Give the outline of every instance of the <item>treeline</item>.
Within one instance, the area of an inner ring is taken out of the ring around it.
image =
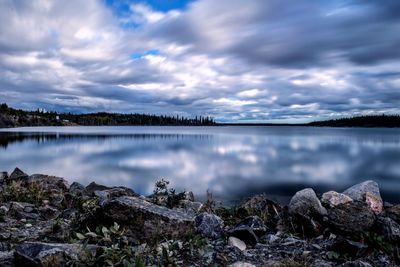
[[[400,115],[367,115],[365,116],[361,116],[349,117],[337,119],[322,121],[318,121],[312,122],[306,125],[313,126],[318,126],[341,127],[400,127]]]
[[[187,118],[180,116],[174,116],[139,114],[130,114],[108,113],[103,112],[86,114],[59,113],[55,112],[44,112],[40,110],[34,111],[26,111],[9,107],[5,104],[0,104],[0,128],[30,126],[60,126],[71,125],[94,126],[118,126],[141,125],[154,126],[158,125],[163,126],[208,126],[216,124],[213,118],[206,116],[201,116],[193,118]]]

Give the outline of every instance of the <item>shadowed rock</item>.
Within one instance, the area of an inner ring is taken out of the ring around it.
[[[222,219],[216,215],[203,212],[195,217],[195,223],[196,231],[200,234],[205,237],[212,238],[214,239],[222,237],[224,232],[224,223]]]
[[[343,204],[341,204],[329,210],[328,219],[329,217],[329,222],[333,228],[339,231],[344,232],[350,234],[355,234],[363,232],[371,229],[374,224],[375,220],[375,215],[365,202],[357,201],[354,201]]]
[[[38,267],[50,267],[67,266],[67,260],[70,258],[75,258],[79,255],[84,251],[83,246],[78,244],[54,244],[38,242],[26,242],[16,247],[14,255],[14,262],[15,266]],[[85,248],[92,251],[96,250],[96,246],[89,245]]]
[[[400,224],[400,204],[393,206],[386,209],[385,211],[386,215],[395,221]]]
[[[111,222],[116,222],[125,226],[130,229],[132,236],[138,240],[148,240],[156,235],[160,235],[166,238],[180,238],[186,235],[189,230],[194,230],[194,218],[192,215],[176,210],[169,209],[165,207],[153,204],[141,198],[136,197],[122,196],[106,203],[103,208],[102,211],[104,217]]]
[[[236,226],[230,231],[229,232],[230,235],[238,238],[243,241],[247,244],[251,245],[255,245],[258,241],[259,237],[261,237],[267,230],[266,226],[264,224],[261,219],[257,216],[252,216],[245,219]]]
[[[379,217],[376,224],[377,224],[378,229],[383,236],[384,236],[386,240],[397,242],[400,242],[400,225],[390,218],[388,217]]]

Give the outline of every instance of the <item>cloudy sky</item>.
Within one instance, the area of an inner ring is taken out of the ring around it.
[[[195,1],[169,0],[136,1],[88,0],[48,1],[0,0],[0,102],[6,102],[11,106],[26,109],[45,108],[49,110],[80,112],[104,111],[130,113],[180,114],[185,116],[210,115],[220,121],[304,121],[335,116],[381,112],[398,113],[400,104],[400,0],[353,0],[341,1],[323,0],[319,1],[303,0],[199,0]]]

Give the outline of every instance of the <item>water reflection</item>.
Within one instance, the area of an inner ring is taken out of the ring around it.
[[[328,190],[341,190],[348,186],[366,179],[374,179],[379,182],[386,200],[400,203],[400,168],[398,164],[400,157],[400,131],[395,129],[346,129],[287,127],[234,127],[162,128],[149,127],[123,128],[91,128],[81,127],[78,131],[65,128],[57,128],[51,131],[35,129],[36,132],[12,132],[0,133],[0,170],[9,170],[18,165],[30,173],[48,173],[86,184],[94,180],[107,185],[126,185],[143,194],[148,194],[152,192],[154,182],[161,177],[171,180],[171,185],[179,189],[193,190],[199,196],[203,196],[208,188],[219,198],[225,202],[237,201],[255,193],[266,192],[276,199],[285,200],[295,192],[305,187],[314,187],[320,192]]]

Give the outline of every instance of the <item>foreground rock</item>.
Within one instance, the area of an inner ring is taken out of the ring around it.
[[[323,227],[322,223],[323,217],[327,215],[327,211],[322,205],[315,193],[311,188],[307,188],[300,191],[295,194],[292,198],[289,204],[288,209],[290,215],[292,216],[290,224],[295,230],[297,232],[307,236],[316,236],[322,233]]]
[[[352,234],[356,234],[361,233],[367,231],[371,229],[375,222],[375,215],[365,202],[357,201],[353,201],[338,205],[333,208],[329,210],[328,219],[329,217],[329,223],[333,228],[341,232]]]
[[[110,222],[116,222],[127,226],[133,237],[140,241],[148,240],[158,234],[161,234],[164,238],[173,239],[178,239],[183,237],[189,231],[194,229],[194,217],[190,215],[177,210],[174,210],[153,204],[141,198],[124,196],[123,197],[119,197],[105,204],[102,211],[104,218]]]
[[[380,214],[383,210],[383,201],[380,195],[379,187],[377,183],[375,181],[369,180],[355,185],[345,190],[343,193],[344,194],[355,200],[361,201],[365,201],[373,211],[376,214]]]
[[[289,212],[292,214],[297,214],[312,217],[316,215],[322,216],[327,214],[326,209],[322,206],[320,201],[316,195],[313,189],[307,188],[296,193],[292,198],[289,204]]]

